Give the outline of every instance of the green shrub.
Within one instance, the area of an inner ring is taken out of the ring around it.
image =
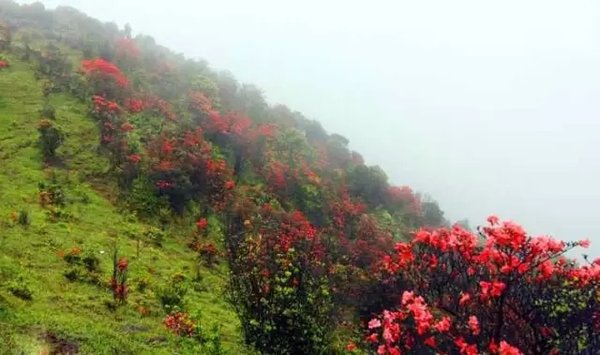
[[[170,210],[169,205],[167,200],[156,195],[155,188],[147,178],[143,177],[139,177],[133,181],[132,186],[127,195],[127,203],[129,207],[139,215],[145,217],[151,217],[158,216],[161,210],[165,208]]]
[[[20,210],[17,221],[18,221],[19,224],[23,226],[27,226],[30,225],[31,221],[30,216],[28,211],[23,209],[24,210]]]
[[[45,118],[46,119],[55,119],[56,117],[56,111],[54,107],[54,106],[47,102],[46,102],[40,112],[41,117]]]
[[[81,249],[75,247],[63,254],[63,260],[69,264],[69,268],[65,271],[64,275],[69,281],[73,282],[77,281],[90,283],[93,284],[101,284],[101,276],[100,259],[91,253],[82,253]]]
[[[50,158],[55,156],[56,149],[63,143],[64,139],[64,135],[62,131],[57,127],[48,119],[43,119],[38,123],[39,141],[40,145],[43,154],[45,158]]]
[[[62,187],[58,183],[54,177],[49,184],[42,182],[38,183],[39,197],[39,201],[43,208],[49,205],[63,207],[66,205],[67,199]]]
[[[26,300],[33,300],[33,292],[27,283],[22,279],[24,278],[20,277],[15,280],[11,281],[8,286],[8,290],[15,296],[21,299]]]
[[[185,277],[181,274],[177,274],[172,277],[171,282],[165,287],[159,289],[157,293],[160,302],[162,306],[166,313],[170,313],[183,310],[185,307],[185,297],[188,291],[188,287],[185,281]]]
[[[154,227],[150,227],[145,230],[144,235],[144,239],[153,244],[156,246],[162,246],[163,241],[166,235],[166,232],[159,228]]]

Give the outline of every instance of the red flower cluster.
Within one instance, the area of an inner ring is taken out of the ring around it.
[[[122,272],[126,270],[128,266],[128,260],[125,258],[123,257],[119,259],[117,263],[117,267],[120,272]]]
[[[183,312],[175,312],[170,314],[165,318],[164,322],[165,326],[175,334],[179,336],[192,337],[196,332],[197,327],[196,323],[192,320],[188,314]]]
[[[0,60],[0,69],[8,68],[9,67],[9,63],[8,62],[4,60]]]
[[[146,106],[144,101],[140,99],[130,98],[129,98],[125,100],[125,106],[128,112],[131,113],[138,113],[144,111],[145,107]]]
[[[125,302],[128,294],[127,277],[128,262],[126,258],[122,257],[117,260],[115,255],[114,263],[113,268],[113,275],[109,282],[109,285],[112,290],[114,300],[121,303]]]
[[[398,282],[405,290],[396,310],[387,310],[369,322],[367,341],[375,344],[380,354],[394,354],[407,351],[418,352],[424,349],[436,351],[448,351],[454,348],[459,354],[476,354],[487,351],[493,354],[521,354],[520,349],[536,349],[542,353],[563,352],[569,353],[583,344],[594,346],[593,339],[582,340],[580,331],[594,328],[592,317],[600,312],[600,306],[594,295],[600,284],[600,258],[587,266],[580,266],[560,255],[576,245],[586,246],[587,242],[564,243],[545,236],[537,237],[528,236],[522,227],[510,221],[500,222],[496,216],[488,218],[490,225],[481,229],[479,237],[457,226],[450,229],[420,230],[409,243],[396,243],[394,254],[384,257],[381,262],[382,268],[392,276],[385,283]],[[567,313],[556,314],[556,310],[570,303]],[[441,319],[435,320],[433,314],[440,315]],[[427,303],[431,304],[433,311],[428,310]]]
[[[111,78],[118,86],[123,87],[128,87],[128,81],[126,77],[116,65],[102,58],[95,58],[97,59],[83,60],[81,68],[86,76],[98,76],[107,78]]]
[[[201,232],[205,230],[208,225],[208,222],[206,218],[201,218],[196,222],[197,229]]]
[[[121,108],[116,102],[108,100],[102,96],[96,95],[92,97],[93,109],[94,113],[101,114],[108,114],[115,115],[121,113]]]
[[[127,158],[129,162],[135,165],[139,163],[141,160],[141,156],[138,154],[132,154],[127,157]]]

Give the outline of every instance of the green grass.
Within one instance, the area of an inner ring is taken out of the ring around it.
[[[164,313],[155,294],[157,289],[168,282],[176,272],[186,275],[190,288],[187,298],[187,309],[193,313],[200,310],[203,329],[209,329],[214,323],[221,326],[223,344],[228,353],[238,354],[250,352],[244,347],[236,315],[222,295],[228,272],[224,262],[212,269],[201,269],[203,280],[198,284],[193,282],[195,256],[186,245],[193,224],[181,222],[172,226],[162,248],[145,243],[137,257],[138,238],[150,225],[119,209],[114,203],[116,197],[114,183],[106,176],[107,162],[98,152],[98,131],[93,121],[87,117],[87,106],[66,94],[53,94],[49,99],[56,108],[56,122],[66,132],[66,141],[57,151],[59,161],[45,167],[37,142],[37,124],[43,101],[41,83],[34,79],[34,66],[3,52],[12,66],[0,73],[0,353],[27,353],[38,354],[49,346],[43,336],[50,333],[78,344],[82,353],[104,354],[127,353],[171,354],[184,352],[177,338],[171,335],[163,325]],[[130,295],[127,303],[114,311],[105,306],[113,299],[108,286],[81,282],[69,282],[64,275],[69,265],[57,254],[76,247],[101,259],[102,281],[108,281],[112,270],[112,252],[116,239],[121,254],[130,260]],[[48,180],[53,174],[66,193],[69,201],[64,210],[69,216],[56,222],[50,220],[45,209],[38,204],[38,183]],[[32,292],[32,301],[22,300],[11,293],[11,285],[26,284]],[[11,219],[11,213],[27,210],[31,220],[30,226],[22,226]],[[150,283],[146,291],[138,291],[137,283],[146,278]],[[140,306],[148,307],[150,314],[144,317],[137,311]]]

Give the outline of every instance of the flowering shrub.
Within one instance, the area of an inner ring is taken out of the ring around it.
[[[175,334],[179,336],[191,337],[196,335],[197,325],[190,317],[187,313],[181,312],[173,312],[166,317],[164,321],[165,326]]]
[[[125,106],[128,112],[133,113],[139,113],[143,111],[144,111],[146,105],[144,101],[140,99],[130,98],[129,98],[125,100]]]
[[[241,321],[246,340],[260,351],[274,353],[303,353],[308,354],[319,353],[326,348],[332,328],[332,313],[331,294],[326,275],[328,270],[317,229],[309,223],[304,215],[297,211],[290,213],[276,210],[268,204],[255,208],[256,214],[250,212],[247,199],[239,199],[239,221],[245,220],[244,216],[255,216],[243,223],[232,225],[236,230],[230,230],[227,246],[231,273],[230,284],[230,295]]]
[[[118,66],[113,63],[102,58],[95,58],[97,59],[86,60],[82,61],[81,67],[80,67],[88,87],[92,94],[102,96],[112,100],[117,99],[121,99],[126,96],[129,83],[127,78]]]
[[[8,61],[4,60],[0,60],[0,69],[8,68],[9,66],[9,65]]]
[[[96,58],[89,60],[83,60],[81,66],[83,73],[91,80],[107,80],[114,81],[114,83],[120,87],[127,87],[128,81],[125,75],[121,71],[118,66],[102,58]]]
[[[182,212],[190,199],[199,198],[205,198],[210,206],[217,210],[222,210],[226,205],[232,194],[235,184],[232,179],[233,171],[224,159],[214,157],[212,145],[204,139],[203,130],[197,129],[193,131],[187,131],[176,137],[160,136],[150,143],[148,152],[151,166],[151,177],[154,181],[158,194],[168,197],[171,207],[178,212]]]
[[[597,349],[600,344],[600,328],[597,320],[600,315],[600,306],[597,294],[600,281],[600,258],[587,266],[579,266],[561,255],[576,245],[586,246],[588,241],[566,243],[544,236],[536,237],[528,236],[521,226],[511,222],[501,222],[492,215],[488,227],[483,228],[479,237],[455,225],[452,229],[418,230],[410,243],[397,243],[394,254],[383,259],[382,266],[391,276],[387,281],[396,283],[400,301],[394,310],[385,310],[369,322],[366,342],[373,344],[381,354],[394,354],[409,351],[455,351],[462,354],[477,354],[483,352],[498,354],[519,354],[523,351],[542,354],[559,353],[579,353],[586,350]]]
[[[197,242],[192,245],[192,249],[198,252],[199,258],[203,261],[206,266],[210,267],[215,264],[217,255],[218,255],[218,251],[216,247],[213,243],[207,243]]]

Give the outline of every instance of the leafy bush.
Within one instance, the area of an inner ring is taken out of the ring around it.
[[[157,293],[158,298],[162,306],[166,313],[178,312],[185,309],[185,297],[188,291],[188,287],[185,281],[185,277],[181,274],[175,274],[172,278],[170,283],[165,287],[159,289]]]
[[[153,227],[148,227],[144,232],[144,239],[156,246],[160,247],[162,244],[166,235],[165,231],[159,228]]]
[[[100,259],[91,253],[83,253],[81,249],[77,247],[75,247],[67,251],[61,253],[64,261],[69,264],[69,268],[63,275],[71,282],[79,281],[80,282],[85,282],[97,285],[101,284],[101,276]]]
[[[55,178],[52,178],[49,184],[42,182],[38,183],[38,195],[40,204],[42,207],[53,206],[62,207],[66,206],[67,198],[61,185],[57,182]]]
[[[17,220],[19,224],[23,226],[27,226],[30,225],[31,221],[29,211],[23,209],[19,211],[18,218]]]

